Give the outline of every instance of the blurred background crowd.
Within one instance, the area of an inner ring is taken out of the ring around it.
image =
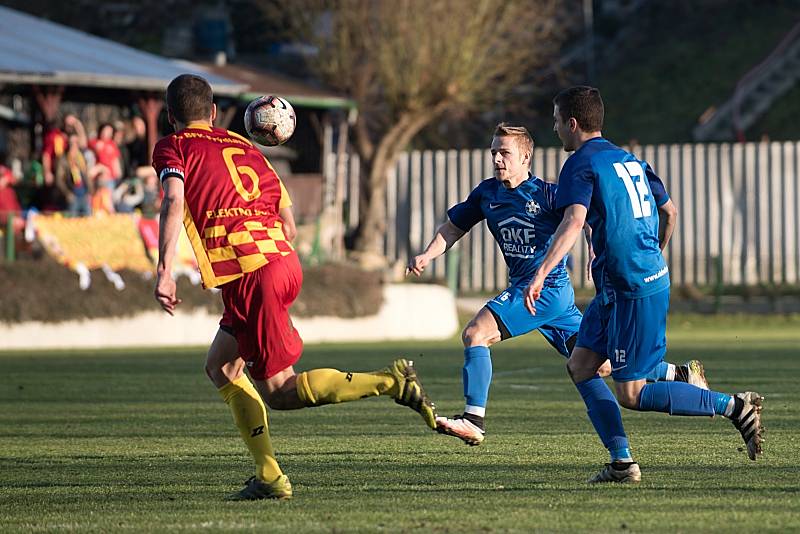
[[[95,213],[130,213],[138,210],[146,217],[153,217],[159,211],[161,194],[157,177],[149,162],[147,141],[145,135],[145,123],[141,117],[135,116],[128,120],[118,120],[113,123],[92,124],[90,131],[78,116],[68,113],[60,120],[48,124],[44,136],[40,155],[29,162],[25,171],[18,160],[15,169],[0,163],[0,212],[15,212],[20,221],[15,228],[22,224],[20,215],[22,211],[32,209],[42,212],[63,212],[68,216],[86,216]],[[7,162],[5,154],[0,154],[0,161]]]

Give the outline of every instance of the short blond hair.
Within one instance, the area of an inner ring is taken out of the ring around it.
[[[514,138],[520,151],[527,153],[532,156],[534,145],[532,137],[527,129],[523,126],[512,125],[512,124],[505,122],[501,122],[496,126],[493,137],[504,137],[506,136]]]

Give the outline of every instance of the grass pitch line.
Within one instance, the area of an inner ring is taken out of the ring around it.
[[[493,372],[493,377],[497,377],[512,376],[524,374],[539,374],[543,372],[543,368],[539,367],[528,367],[530,368],[515,369],[517,370],[501,371]]]

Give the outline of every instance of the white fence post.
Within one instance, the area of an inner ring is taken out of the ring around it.
[[[776,143],[656,145],[634,147],[638,156],[648,162],[662,179],[678,209],[678,226],[666,254],[674,285],[743,284],[798,284],[800,278],[800,142]],[[448,208],[464,199],[480,181],[492,175],[491,159],[487,150],[447,150],[403,153],[387,179],[387,215],[385,251],[390,260],[407,261],[408,255],[419,253],[444,219]],[[501,254],[483,223],[474,228],[459,244],[458,289],[465,292],[495,292],[505,286],[507,271]],[[554,181],[568,155],[558,148],[536,148],[533,155],[532,173],[548,181]],[[358,225],[359,165],[358,156],[349,155],[345,161],[347,192],[347,225],[350,230]],[[584,275],[586,247],[582,240],[572,249],[573,281],[579,288],[587,285]],[[448,276],[445,260],[439,259],[427,273],[440,279]],[[332,168],[338,163],[334,156],[326,159],[326,168]]]

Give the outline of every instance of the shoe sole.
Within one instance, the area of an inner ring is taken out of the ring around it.
[[[486,436],[482,436],[477,437],[473,436],[465,436],[458,433],[452,430],[446,426],[440,423],[436,423],[436,431],[441,434],[450,436],[455,437],[459,439],[467,445],[472,446],[477,446],[481,444],[484,440]]]
[[[290,482],[286,476],[282,474],[281,478],[286,482],[277,488],[262,483],[257,492],[251,491],[251,486],[247,485],[244,489],[225,497],[225,501],[244,501],[267,500],[275,500],[284,501],[292,498],[293,494]]]
[[[599,480],[591,479],[587,482],[590,484],[602,484],[606,483],[619,484],[637,484],[641,482],[641,477],[627,476],[621,479],[605,480]]]
[[[276,501],[284,501],[291,500],[293,496],[291,495],[286,495],[276,496],[272,495],[268,496],[248,497],[244,497],[238,494],[234,494],[224,499],[227,501],[235,502],[246,501],[267,500]]]

